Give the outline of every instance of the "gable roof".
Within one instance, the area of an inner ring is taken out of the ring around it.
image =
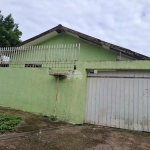
[[[111,50],[120,54],[120,53],[133,58],[135,59],[142,60],[150,60],[150,57],[146,56],[141,54],[125,48],[109,43],[93,37],[82,33],[71,29],[63,26],[60,23],[59,25],[38,35],[31,38],[23,42],[22,43],[20,46],[23,45],[33,44],[34,45],[35,43],[36,45],[39,40],[39,39],[43,41],[48,39],[49,38],[57,35],[64,32],[72,34],[84,40],[98,45],[101,46],[108,48]]]

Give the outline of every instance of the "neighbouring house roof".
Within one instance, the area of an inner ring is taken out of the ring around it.
[[[82,33],[71,29],[63,26],[61,24],[57,26],[40,34],[29,39],[21,43],[23,44],[20,45],[34,45],[38,44],[39,40],[40,42],[43,41],[48,40],[48,39],[57,35],[61,33],[65,33],[64,32],[72,34],[84,40],[98,45],[101,46],[108,48],[113,51],[119,53],[120,53],[133,58],[135,59],[142,60],[150,60],[150,57],[146,56],[141,54],[125,48],[109,43],[93,37]]]

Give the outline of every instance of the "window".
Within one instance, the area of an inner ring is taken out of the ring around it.
[[[42,64],[25,64],[25,67],[29,67],[38,68],[42,67]]]
[[[9,64],[0,64],[0,67],[9,67]]]

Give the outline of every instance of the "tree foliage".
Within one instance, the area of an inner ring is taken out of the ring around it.
[[[1,14],[1,10],[0,13],[0,47],[5,47],[12,46],[12,47],[17,45],[21,43],[20,36],[21,38],[22,32],[17,28],[19,27],[18,24],[14,23],[14,20],[11,14],[10,14],[6,17],[5,17]]]

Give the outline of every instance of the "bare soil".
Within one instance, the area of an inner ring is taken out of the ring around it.
[[[57,127],[62,126],[70,124],[62,121],[58,121],[52,122],[48,116],[46,116],[38,115],[27,112],[21,111],[22,110],[17,110],[9,108],[0,107],[0,114],[5,113],[3,114],[7,114],[16,115],[22,117],[22,121],[21,124],[19,124],[16,128],[16,132],[23,132],[32,131],[45,128]]]
[[[69,127],[67,123],[61,122],[50,122],[49,119],[41,116],[37,116],[32,114],[27,114],[23,112],[19,111],[7,110],[0,110],[0,113],[5,113],[21,115],[23,118],[24,116],[23,123],[19,126],[26,125],[31,125],[33,130],[35,125],[35,129],[41,129],[36,133],[32,133],[32,134],[21,137],[12,138],[10,139],[0,140],[0,150],[9,150],[7,149],[14,150],[149,150],[150,148],[150,133],[135,132],[126,130],[116,129],[104,127],[89,125],[86,124],[82,126],[75,126]],[[46,128],[47,127],[58,127],[57,129],[51,130],[45,129],[47,130],[42,130],[42,128]],[[25,131],[31,130],[31,128],[26,128]],[[19,130],[19,132],[23,132],[25,130]],[[8,133],[10,134],[5,134],[6,136],[11,134],[13,133]],[[3,136],[1,134],[0,138]],[[17,133],[15,134],[19,134],[21,133]],[[34,121],[31,120],[33,119]],[[38,126],[37,124],[38,121]]]

